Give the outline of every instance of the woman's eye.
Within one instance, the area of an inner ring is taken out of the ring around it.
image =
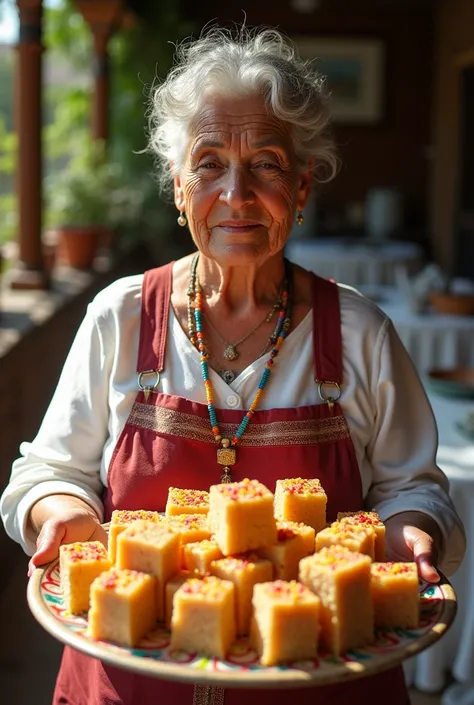
[[[277,164],[270,162],[261,162],[256,165],[256,167],[265,170],[275,170],[279,168]]]
[[[218,166],[219,165],[215,162],[206,162],[199,165],[199,168],[209,170],[216,169]]]

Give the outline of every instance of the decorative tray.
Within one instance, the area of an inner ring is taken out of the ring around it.
[[[420,584],[421,617],[419,628],[413,630],[397,629],[377,629],[375,642],[370,646],[349,651],[339,657],[320,651],[317,659],[291,663],[277,667],[263,667],[245,638],[237,639],[225,661],[171,649],[169,631],[158,626],[134,649],[92,640],[87,633],[87,616],[76,616],[64,611],[60,585],[59,564],[57,560],[42,568],[36,569],[29,582],[27,595],[30,608],[37,621],[56,639],[78,650],[112,665],[144,675],[183,682],[234,687],[257,688],[293,688],[341,682],[385,670],[420,652],[441,638],[452,622],[456,613],[456,596],[448,580],[442,576],[438,585]]]

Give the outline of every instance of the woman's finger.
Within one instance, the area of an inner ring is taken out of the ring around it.
[[[59,548],[64,538],[66,531],[65,525],[59,522],[51,520],[45,523],[38,537],[37,544],[37,549],[35,553],[32,557],[29,564],[28,576],[30,577],[35,568],[51,561],[56,558],[59,552]]]
[[[431,537],[424,532],[419,531],[415,537],[413,544],[413,553],[414,559],[417,564],[420,577],[430,583],[439,583],[440,577],[434,565],[436,558],[433,541]]]
[[[108,534],[101,525],[97,523],[94,531],[89,540],[92,541],[101,541],[107,549],[108,543]]]

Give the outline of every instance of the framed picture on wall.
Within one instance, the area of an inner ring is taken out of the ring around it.
[[[384,100],[385,46],[381,40],[344,37],[305,37],[293,37],[303,59],[313,60],[314,69],[327,77],[327,83],[331,96],[331,109],[334,121],[343,124],[377,124],[383,117]]]

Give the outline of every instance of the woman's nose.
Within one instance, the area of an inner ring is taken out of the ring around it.
[[[238,209],[247,204],[253,203],[255,199],[255,195],[252,189],[250,181],[250,175],[246,173],[242,167],[238,169],[229,169],[226,176],[219,199],[234,209]]]

